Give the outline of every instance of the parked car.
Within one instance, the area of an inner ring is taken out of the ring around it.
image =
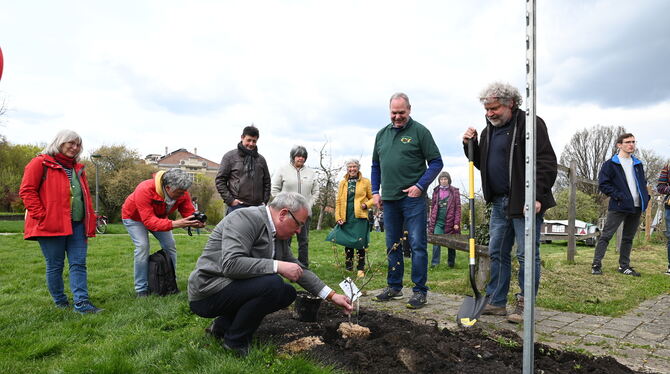
[[[552,240],[568,240],[568,220],[545,220],[541,227],[541,241],[547,243],[551,243]],[[597,225],[578,220],[575,220],[575,232],[576,240],[584,242],[587,246],[595,246],[600,234],[600,229]]]

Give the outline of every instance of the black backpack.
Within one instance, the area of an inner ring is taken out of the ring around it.
[[[149,256],[149,277],[148,281],[149,285],[149,293],[162,296],[179,293],[177,285],[174,265],[170,257],[164,249],[162,249]]]

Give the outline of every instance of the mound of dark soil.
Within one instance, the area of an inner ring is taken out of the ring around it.
[[[361,309],[358,322],[372,331],[366,340],[343,339],[337,331],[339,324],[349,320],[340,310],[328,303],[323,303],[317,322],[310,323],[297,321],[290,310],[283,310],[267,316],[256,335],[257,339],[283,346],[289,343],[320,340],[325,344],[309,344],[305,354],[317,361],[328,364],[356,373],[489,373],[493,374],[518,373],[522,372],[522,341],[514,332],[502,330],[494,333],[485,333],[477,328],[455,331],[437,329],[434,325],[421,325],[374,310]],[[572,352],[559,351],[542,344],[535,344],[535,373],[637,373],[609,357],[592,357]]]

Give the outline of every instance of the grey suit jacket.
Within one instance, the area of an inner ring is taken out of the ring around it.
[[[216,227],[212,233],[188,280],[188,297],[190,301],[201,300],[222,290],[233,281],[239,279],[245,279],[274,273],[273,268],[273,260],[286,261],[301,264],[293,257],[287,240],[275,240],[272,236],[271,226],[265,206],[238,209],[226,216]],[[304,269],[303,274],[297,283],[316,296],[326,285],[311,271]]]

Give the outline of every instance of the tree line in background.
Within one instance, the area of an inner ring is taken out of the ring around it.
[[[106,215],[114,222],[120,219],[121,207],[126,198],[140,182],[151,177],[158,169],[155,165],[146,164],[136,150],[129,149],[122,145],[111,145],[92,150],[89,154],[100,155],[92,159],[82,157],[92,190],[90,195],[95,197],[95,174],[97,169],[99,181],[99,213]],[[626,132],[623,126],[596,126],[576,132],[562,151],[559,163],[568,167],[573,159],[576,164],[576,176],[597,181],[600,168],[603,162],[612,157],[617,151],[615,143],[617,136]],[[19,145],[10,143],[5,137],[0,135],[0,211],[11,212],[23,212],[24,208],[18,192],[25,165],[43,149],[44,145]],[[319,186],[319,197],[312,208],[312,228],[321,229],[335,226],[334,209],[339,175],[344,167],[335,165],[327,140],[318,151],[318,165],[316,169]],[[200,210],[207,213],[210,224],[215,224],[223,217],[224,205],[216,190],[213,178],[197,173],[190,191],[192,196],[197,196]],[[577,182],[577,220],[594,223],[607,212],[606,197],[592,184]],[[557,206],[546,212],[545,219],[567,219],[569,199],[568,180],[566,173],[559,173],[554,189]],[[639,148],[635,154],[644,162],[647,181],[653,187],[660,170],[668,161],[651,149]],[[486,207],[481,194],[476,194],[477,223],[486,223]],[[463,206],[462,227],[469,225],[469,211],[466,202]],[[464,197],[467,191],[462,191]]]
[[[598,174],[603,163],[617,153],[616,140],[618,136],[627,132],[623,126],[605,126],[597,125],[576,132],[560,153],[559,164],[569,167],[572,161],[575,160],[576,176],[587,180],[598,181]],[[576,219],[591,223],[598,223],[598,219],[605,216],[607,211],[607,196],[599,192],[597,185],[578,181],[576,195]],[[550,220],[568,220],[569,192],[569,182],[567,173],[559,172],[557,180],[554,186],[554,196],[558,205],[547,211],[544,218]],[[644,162],[645,174],[648,185],[654,188],[660,171],[670,160],[662,157],[653,150],[641,147],[635,152],[635,156]],[[486,205],[481,194],[476,194],[476,223],[487,223],[486,210]],[[462,226],[467,227],[469,220],[468,205],[466,201],[462,207]],[[463,201],[467,200],[467,193],[463,191]]]
[[[98,213],[106,215],[112,223],[120,221],[121,207],[127,197],[140,182],[151,177],[159,169],[154,165],[145,163],[137,151],[121,145],[101,146],[100,148],[85,152],[97,157],[82,157],[81,161],[85,167],[94,204],[96,193],[96,171],[98,175]],[[22,213],[25,208],[18,194],[25,165],[45,148],[45,144],[37,145],[23,145],[10,143],[5,137],[0,135],[0,211]],[[333,166],[332,158],[326,142],[319,151],[319,166],[317,170],[320,193],[311,215],[319,218],[311,221],[314,227],[331,227],[335,224],[334,217],[334,209],[338,174],[342,168]],[[215,224],[223,218],[224,204],[216,191],[214,178],[203,174],[195,174],[189,193],[198,198],[199,210],[207,213],[210,224]]]

